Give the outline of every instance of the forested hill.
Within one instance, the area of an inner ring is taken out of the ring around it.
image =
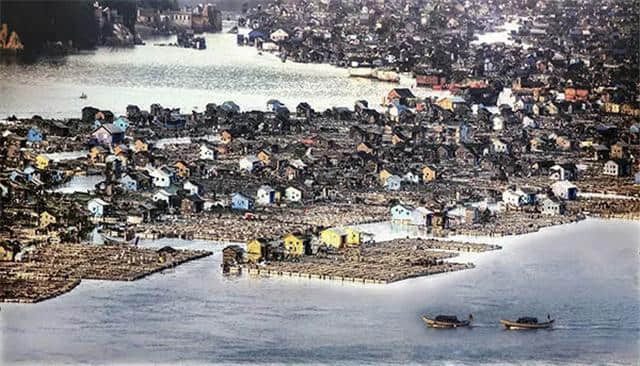
[[[25,1],[21,0],[0,0],[0,22],[9,24],[9,30],[15,30],[19,35],[27,51],[37,51],[48,41],[63,41],[72,40],[74,46],[81,49],[94,48],[97,44],[98,27],[95,19],[93,1],[89,0],[66,0],[62,1],[36,0]]]

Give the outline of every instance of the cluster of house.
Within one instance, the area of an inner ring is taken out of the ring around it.
[[[160,29],[164,29],[171,28],[183,30],[188,29],[198,32],[220,32],[222,29],[222,16],[220,11],[212,4],[199,4],[193,7],[187,6],[179,10],[162,10],[151,8],[138,8],[136,19],[138,24],[150,26]]]
[[[257,238],[248,241],[246,247],[246,253],[237,246],[231,246],[232,250],[241,254],[233,256],[236,265],[238,262],[259,263],[263,261],[277,260],[298,258],[303,256],[316,255],[319,253],[327,253],[328,251],[342,249],[348,247],[357,247],[370,239],[370,234],[362,232],[350,227],[336,227],[323,230],[317,235],[310,233],[292,233],[285,235],[281,238]]]

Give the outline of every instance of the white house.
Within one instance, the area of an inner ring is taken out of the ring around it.
[[[492,127],[494,131],[500,131],[504,129],[504,118],[501,116],[497,115],[492,118]]]
[[[251,172],[260,165],[260,160],[254,155],[250,155],[240,159],[239,163],[240,169],[249,172]]]
[[[568,181],[559,181],[552,184],[551,188],[555,196],[562,199],[567,200],[573,200],[577,198],[577,194],[578,190],[576,186],[572,183]]]
[[[110,204],[99,198],[94,198],[87,203],[87,207],[90,212],[96,217],[102,217],[106,212],[106,207]]]
[[[281,28],[271,33],[270,37],[274,42],[278,42],[287,40],[289,38],[289,34]]]
[[[555,200],[548,198],[547,198],[542,201],[542,213],[546,215],[560,215],[564,213],[564,204],[560,201]]]
[[[413,225],[424,226],[431,226],[433,216],[433,212],[423,207],[416,207],[411,213],[411,222]]]
[[[203,192],[201,192],[201,188],[199,185],[195,184],[190,181],[186,180],[183,185],[183,189],[189,192],[190,195],[199,195]]]
[[[162,169],[159,169],[148,166],[147,170],[152,179],[154,186],[159,187],[163,187],[165,188],[171,186],[171,177],[169,173]]]
[[[302,191],[292,186],[285,189],[285,198],[289,201],[295,202],[299,202],[302,198]]]
[[[216,151],[210,148],[206,145],[201,145],[199,155],[200,153],[200,159],[203,160],[214,160],[216,156]]]
[[[164,189],[160,189],[153,195],[152,200],[155,202],[163,201],[166,202],[167,206],[170,206],[171,198],[173,195],[172,193]]]
[[[502,193],[502,199],[504,203],[511,206],[518,207],[522,206],[526,204],[528,200],[526,196],[524,194],[510,190],[507,190]]]
[[[507,105],[513,109],[516,103],[517,99],[513,93],[512,89],[510,88],[503,88],[503,90],[499,93],[496,105],[498,106],[503,105]]]
[[[491,143],[492,141],[492,149],[494,153],[507,153],[508,151],[508,147],[507,143],[503,141],[498,138],[492,138]]]
[[[265,205],[273,204],[275,201],[275,190],[269,186],[268,185],[264,185],[260,187],[259,188],[257,192],[257,203]]]
[[[403,181],[414,184],[418,184],[420,181],[420,175],[413,173],[415,172],[409,171],[402,177]]]

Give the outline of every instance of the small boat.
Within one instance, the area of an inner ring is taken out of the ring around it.
[[[533,317],[523,317],[519,318],[515,321],[507,320],[500,320],[500,323],[504,325],[506,329],[511,330],[518,330],[541,329],[547,329],[552,327],[555,320],[550,318],[548,315],[548,322],[539,323],[537,318]]]
[[[469,327],[474,316],[470,315],[468,320],[458,320],[457,316],[447,315],[439,315],[434,318],[436,319],[431,319],[426,316],[422,316],[422,320],[430,327],[435,328],[450,328],[465,327]]]
[[[87,99],[87,95],[84,93],[83,92],[79,98],[82,99]]]

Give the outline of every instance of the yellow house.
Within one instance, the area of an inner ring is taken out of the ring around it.
[[[304,241],[302,237],[296,234],[291,233],[283,237],[284,244],[286,252],[290,255],[297,256],[301,256],[305,254],[304,245]]]
[[[380,170],[379,176],[380,180],[383,185],[386,184],[386,181],[388,177],[392,175],[388,170],[384,169],[381,172]]]
[[[261,260],[265,256],[266,246],[266,241],[263,239],[252,239],[247,244],[247,255],[250,262],[257,262]]]
[[[374,151],[373,147],[369,144],[365,142],[362,142],[356,146],[356,151],[359,152],[363,152],[372,155]]]
[[[437,105],[444,109],[448,110],[453,111],[453,102],[451,98],[449,98],[445,97],[440,99],[436,102],[436,106]]]
[[[49,213],[49,212],[45,211],[40,214],[39,221],[39,227],[41,228],[45,228],[51,224],[53,224],[57,223],[57,218]]]
[[[347,242],[347,238],[348,234],[344,229],[340,228],[328,228],[330,229],[323,230],[320,234],[321,239],[325,244],[330,245],[336,248],[340,248]]]
[[[261,162],[265,166],[270,164],[271,162],[271,155],[268,151],[262,150],[258,153],[257,157]]]
[[[180,161],[175,164],[175,166],[178,171],[178,175],[184,178],[190,176],[190,169],[187,165],[187,164],[181,161]]]
[[[95,146],[90,150],[89,155],[90,159],[94,164],[99,163],[104,163],[106,157],[106,153],[105,149],[100,146]]]
[[[147,143],[146,143],[140,139],[137,139],[134,144],[134,150],[135,152],[139,152],[148,151],[149,148]]]
[[[7,243],[0,243],[0,261],[13,261],[15,257],[19,250],[19,248],[15,245],[9,242],[5,242]]]
[[[46,169],[49,165],[49,160],[50,159],[43,155],[38,155],[35,160],[36,166],[38,169],[42,170]]]
[[[352,228],[348,227],[344,230],[347,232],[346,243],[346,244],[351,245],[357,245],[361,244],[361,237],[360,232]]]
[[[437,176],[436,170],[434,168],[427,166],[426,166],[422,169],[423,177],[423,182],[430,182],[435,180]]]

